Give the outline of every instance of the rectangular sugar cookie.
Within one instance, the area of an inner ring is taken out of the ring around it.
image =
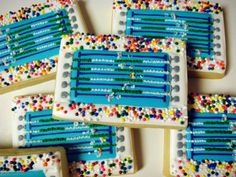
[[[186,108],[187,102],[187,75],[186,62],[185,43],[177,39],[149,39],[141,38],[123,37],[112,35],[91,35],[80,34],[76,35],[65,36],[62,41],[59,60],[55,94],[55,102],[53,110],[53,116],[58,119],[71,120],[76,121],[93,123],[135,127],[162,127],[169,126],[175,128],[185,127],[187,122],[187,112]]]
[[[223,13],[222,9],[218,3],[207,2],[203,1],[183,0],[150,0],[146,1],[138,0],[135,1],[131,0],[114,0],[113,7],[113,33],[121,35],[139,36],[159,38],[165,38],[170,37],[184,39],[187,43],[187,53],[188,57],[187,59],[189,74],[194,77],[211,78],[221,78],[224,76],[226,67],[226,51],[224,23]]]
[[[119,175],[130,174],[135,172],[136,168],[134,156],[131,130],[128,128],[99,125],[87,124],[69,121],[59,120],[52,119],[52,108],[54,97],[49,94],[40,94],[36,95],[15,97],[13,109],[14,112],[13,139],[13,145],[16,147],[26,147],[30,148],[34,147],[53,146],[59,145],[64,147],[66,149],[69,166],[69,170],[73,177],[79,177],[82,175],[90,176]]]
[[[56,66],[57,66],[61,37],[62,35],[86,31],[77,3],[78,2],[55,0],[48,0],[47,2],[33,5],[29,7],[25,7],[15,12],[10,12],[0,16],[0,90],[0,94],[31,85],[49,80],[55,78]]]
[[[49,148],[43,148],[21,149],[0,149],[0,177],[33,177],[31,176],[40,177],[69,177],[68,168],[65,152],[64,148],[60,147],[51,147]]]
[[[164,172],[166,176],[194,176],[198,177],[203,176],[222,176],[235,176],[236,172],[236,123],[236,98],[226,95],[204,95],[192,93],[189,97],[189,124],[186,130],[178,131],[173,130],[165,132],[165,147],[164,160],[165,158]]]

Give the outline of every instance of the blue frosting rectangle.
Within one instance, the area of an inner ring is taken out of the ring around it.
[[[211,113],[203,113],[189,112],[189,125],[186,131],[186,137],[187,159],[193,159],[197,161],[201,161],[205,159],[213,160],[226,161],[231,161],[235,162],[235,156],[236,136],[235,132],[236,116],[235,114]]]
[[[183,11],[157,10],[141,10],[131,9],[127,11],[126,30],[126,35],[136,36],[166,38],[168,37],[179,38],[187,41],[187,54],[192,58],[199,57],[208,58],[212,58],[214,54],[213,45],[213,29],[213,20],[211,14],[207,13],[187,12]]]
[[[74,53],[71,76],[71,85],[70,100],[76,102],[99,104],[105,104],[116,105],[114,104],[147,107],[154,107],[167,108],[169,107],[171,86],[170,85],[170,65],[169,54],[160,52],[154,53],[142,52],[138,53],[115,51],[105,51],[83,50],[79,50]]]
[[[40,171],[35,171],[19,172],[0,172],[0,177],[33,177],[31,176],[40,177],[46,177],[43,171],[44,170],[38,170]]]

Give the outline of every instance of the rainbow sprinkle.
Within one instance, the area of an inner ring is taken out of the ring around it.
[[[15,101],[15,105],[12,109],[12,111],[19,109],[23,110],[25,112],[32,112],[45,110],[52,109],[53,105],[53,96],[51,95],[46,95],[40,94],[38,95],[30,96],[30,100],[24,100],[22,99],[27,97],[29,96],[25,96],[17,97]]]
[[[119,41],[122,41],[121,37],[117,35],[96,35],[90,34],[92,35],[81,33],[82,34],[78,33],[79,34],[75,34],[67,35],[63,36],[63,39],[67,39],[65,45],[61,46],[62,50],[69,50],[67,49],[76,50],[81,50],[87,48],[85,47],[89,47],[94,50],[98,49],[99,50],[120,50],[117,48],[124,48],[126,52],[154,52],[171,51],[179,53],[184,51],[186,43],[180,40],[171,38],[163,40],[164,39],[152,39],[148,38],[132,37],[126,37],[125,40],[127,40],[123,44]],[[84,43],[83,44],[79,41],[84,41]]]
[[[37,78],[56,72],[56,69],[58,61],[58,57],[53,57],[55,58],[41,60],[37,60],[23,65],[15,66],[10,67],[10,69],[6,69],[2,72],[0,74],[0,82],[1,80],[0,87],[10,86],[9,85],[23,81],[28,79]]]
[[[165,10],[170,10],[185,11],[200,12],[213,13],[217,14],[221,12],[223,10],[219,3],[212,3],[208,1],[203,1],[183,0],[131,0],[133,1],[127,0],[115,0],[113,4],[113,9],[119,9],[121,10],[122,8],[127,9],[146,9]]]
[[[101,176],[103,177],[110,176],[112,175],[114,171],[118,171],[118,174],[123,175],[127,174],[131,168],[132,170],[133,168],[132,163],[133,165],[133,159],[129,157],[127,157],[123,159],[119,159],[109,160],[109,162],[105,161],[101,161],[89,162],[82,161],[75,163],[70,164],[69,169],[70,167],[70,173],[75,174],[79,177],[82,176],[92,176],[96,177]]]
[[[217,95],[201,95],[197,93],[191,93],[189,96],[189,108],[191,111],[198,112],[203,112],[222,113],[228,113],[235,114],[236,112],[236,99],[228,95],[218,94],[220,95],[215,94]]]
[[[47,153],[39,154],[34,154],[26,156],[9,156],[0,158],[0,173],[3,172],[8,172],[12,171],[17,172],[17,171],[21,172],[25,172],[39,169],[39,167],[46,168],[47,168],[51,166],[59,165],[61,162],[60,158],[57,153],[51,152]]]

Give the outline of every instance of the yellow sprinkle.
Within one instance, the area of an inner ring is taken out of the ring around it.
[[[126,122],[126,119],[124,117],[120,119],[122,123],[123,122]]]

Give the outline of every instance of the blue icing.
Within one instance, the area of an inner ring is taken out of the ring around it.
[[[31,176],[40,177],[46,177],[43,171],[44,170],[38,170],[40,171],[36,171],[20,172],[0,172],[0,177],[33,177]]]
[[[128,35],[150,37],[155,37],[164,38],[169,37],[180,38],[187,41],[187,53],[191,58],[200,57],[207,57],[212,58],[214,54],[213,47],[213,31],[214,29],[212,24],[213,22],[211,15],[207,13],[187,12],[182,11],[154,10],[140,10],[132,9],[127,11],[126,34]]]
[[[55,121],[52,117],[52,110],[43,110],[45,111],[31,112],[27,112],[26,115],[26,127],[25,125],[26,133],[25,137],[26,141],[26,147],[34,147],[51,146],[55,145],[56,146],[60,145],[66,148],[67,152],[67,157],[70,162],[83,160],[87,161],[92,160],[101,160],[115,158],[116,156],[116,127],[106,126],[101,125],[81,124],[76,124],[70,121]],[[100,154],[97,150],[101,147],[102,153]],[[104,142],[100,141],[103,137]]]
[[[236,136],[234,127],[236,123],[236,114],[208,113],[189,112],[189,125],[186,130],[186,138],[187,158],[199,161],[206,159],[224,161],[231,161],[235,162],[235,152],[234,152],[236,145],[235,140],[236,142]],[[212,164],[210,168],[214,168],[214,164]]]
[[[146,107],[153,107],[168,108],[170,100],[169,94],[171,90],[170,85],[170,73],[169,75],[170,67],[169,58],[168,54],[159,52],[160,53],[148,53],[144,52],[140,53],[106,51],[83,50],[79,50],[74,53],[74,59],[72,64],[70,100],[76,102],[99,104],[105,104],[116,105],[114,104],[124,105]],[[129,74],[134,74],[134,80],[137,79],[138,81],[134,83]],[[107,96],[113,93],[114,98],[109,100]],[[130,92],[122,92],[122,89],[132,91]],[[111,79],[108,81],[100,80],[98,79]],[[153,70],[156,72],[147,72],[147,70]],[[110,89],[111,91],[107,92],[103,89]],[[91,78],[95,78],[98,80],[91,80]],[[154,61],[158,63],[149,63]],[[95,69],[100,69],[99,71]]]
[[[60,46],[61,35],[71,33],[71,29],[70,22],[68,18],[66,10],[57,10],[59,11],[52,12],[29,19],[14,23],[9,25],[3,26],[0,29],[2,33],[0,36],[0,71],[7,69],[12,66],[16,66],[31,62],[36,60],[40,60],[54,56],[58,55]]]

